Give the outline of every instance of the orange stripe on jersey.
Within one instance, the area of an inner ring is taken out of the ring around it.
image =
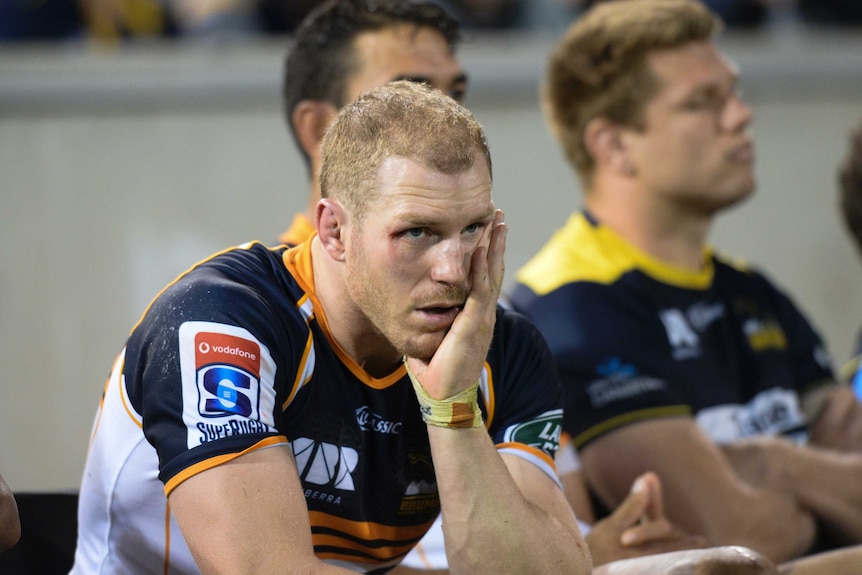
[[[355,521],[316,511],[309,511],[309,517],[312,528],[318,527],[325,528],[343,533],[351,538],[366,540],[383,540],[394,541],[417,540],[421,538],[433,522],[433,519],[427,522],[418,525],[398,526],[387,525],[379,523],[363,521]]]
[[[138,428],[143,429],[142,421],[140,416],[134,412],[130,405],[130,401],[128,397],[125,385],[125,379],[123,374],[124,362],[124,354],[122,357],[122,363],[118,363],[117,366],[118,371],[116,373],[118,391],[120,395],[121,402],[125,411]],[[112,378],[115,376],[112,372]]]
[[[107,395],[110,384],[116,373],[119,380],[122,372],[122,366],[124,363],[124,358],[125,348],[116,358],[108,378],[106,379],[101,397],[99,402],[99,406],[96,418],[91,435],[88,448],[88,450],[94,440],[100,424],[104,408],[104,402]]]
[[[285,443],[287,443],[286,437],[282,436],[271,436],[262,440],[241,452],[222,455],[218,456],[202,461],[187,468],[176,475],[167,482],[164,487],[165,495],[168,496],[180,483],[193,476],[204,471],[228,462],[241,456],[259,449]]]
[[[407,554],[417,541],[411,541],[405,544],[374,547],[359,542],[353,541],[337,535],[317,533],[312,533],[312,540],[315,548],[324,547],[358,551],[364,558],[377,560],[383,562],[387,562]],[[337,556],[343,555],[342,553],[334,551],[323,551],[320,553],[332,553]]]
[[[539,458],[548,464],[552,469],[556,469],[554,460],[545,452],[541,450],[522,443],[510,442],[505,442],[494,445],[498,449],[503,449],[503,448],[527,452]]]
[[[418,525],[402,526],[394,526],[371,522],[354,521],[311,510],[308,515],[312,526],[312,539],[316,555],[321,558],[354,561],[359,557],[366,561],[377,563],[390,563],[406,555],[428,530],[434,519]]]
[[[282,404],[282,410],[284,411],[292,401],[298,390],[308,381],[301,381],[305,371],[304,367],[306,364],[313,345],[313,338],[310,329],[306,343],[299,369],[297,369],[296,377],[288,397]]]
[[[428,569],[432,569],[433,565],[428,558],[424,548],[421,542],[415,546],[414,550],[419,559],[423,563],[424,568]]]

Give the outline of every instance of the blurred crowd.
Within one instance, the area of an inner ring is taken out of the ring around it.
[[[306,14],[319,4],[321,0],[0,0],[0,42],[82,41],[118,42],[127,40],[198,37],[233,35],[271,35],[290,34]],[[806,25],[847,27],[862,25],[862,3],[857,0],[702,0],[715,12],[719,14],[729,28],[755,30],[789,17]],[[438,0],[440,4],[456,15],[466,29],[497,31],[554,27],[566,22],[599,0]]]

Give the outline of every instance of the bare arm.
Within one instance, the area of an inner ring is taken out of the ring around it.
[[[743,547],[728,546],[730,547],[718,547],[702,550],[680,551],[614,562],[594,569],[594,575],[774,575],[778,573],[773,564],[761,555]],[[800,573],[792,575],[809,575]]]
[[[0,552],[8,549],[12,547],[18,542],[21,532],[20,522],[17,505],[14,495],[2,476],[0,476]]]
[[[320,562],[314,555],[307,509],[293,457],[288,446],[277,446],[244,454],[232,461],[194,475],[177,486],[169,496],[170,506],[202,574],[209,575],[242,573],[323,575],[353,572]]]
[[[780,565],[779,571],[780,575],[858,575],[862,561],[862,546],[855,546],[814,555]]]
[[[579,452],[586,476],[601,498],[612,508],[622,500],[635,477],[648,470],[654,470],[662,480],[668,517],[688,532],[705,535],[708,545],[741,545],[756,550],[774,561],[783,561],[801,556],[812,544],[815,533],[814,518],[803,509],[791,494],[766,488],[751,486],[738,477],[725,456],[699,428],[691,418],[679,417],[632,424],[598,438]]]
[[[424,569],[407,567],[402,565],[399,565],[389,572],[392,575],[449,575],[449,571],[442,569]]]
[[[862,491],[858,485],[862,476],[862,455],[855,453],[847,453],[807,446],[800,446],[783,439],[763,437],[725,448],[728,457],[740,475],[753,484],[792,494],[801,505],[812,513],[841,544],[862,543]]]
[[[447,553],[451,573],[492,573],[577,574],[590,572],[590,558],[574,517],[561,491],[545,473],[534,465],[516,456],[498,454],[484,428],[457,430],[429,427],[436,476],[440,493]]]

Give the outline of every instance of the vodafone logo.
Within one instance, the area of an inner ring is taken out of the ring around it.
[[[220,365],[238,368],[246,372],[254,378],[259,380],[260,374],[261,348],[258,342],[245,338],[229,334],[210,331],[199,331],[195,336],[195,369],[200,370],[208,366]]]
[[[201,354],[206,354],[211,352],[241,357],[255,361],[258,359],[256,354],[242,349],[238,347],[222,346],[218,345],[214,346],[210,346],[210,344],[205,341],[203,341],[199,344],[198,349]]]

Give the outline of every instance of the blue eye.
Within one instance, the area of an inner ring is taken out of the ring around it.
[[[421,238],[424,234],[424,228],[412,228],[404,231],[403,233],[406,237],[415,238]]]
[[[464,231],[469,234],[472,234],[477,232],[481,230],[481,224],[475,223],[467,226]]]

